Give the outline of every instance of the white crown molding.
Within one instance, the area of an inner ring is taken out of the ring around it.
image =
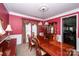
[[[63,13],[62,13],[52,17],[50,17],[46,19],[45,20],[45,21],[55,18],[59,17],[70,14],[77,12],[79,12],[79,8],[74,9]]]
[[[10,11],[9,10],[9,14],[12,15],[19,16],[27,18],[31,18],[35,20],[44,21],[43,19],[34,17],[29,16],[18,13],[17,13]]]
[[[33,17],[29,16],[18,13],[17,13],[10,11],[9,10],[9,14],[19,16],[23,17],[30,18],[41,21],[45,21],[55,18],[60,17],[65,15],[70,14],[77,12],[79,12],[79,8],[76,8],[76,9],[65,12],[52,17],[46,18],[48,19],[44,19]]]

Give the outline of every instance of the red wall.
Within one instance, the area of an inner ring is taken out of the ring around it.
[[[17,16],[13,15],[9,15],[9,23],[11,24],[12,30],[11,34],[21,34],[22,32],[22,18],[21,20],[22,17]]]
[[[11,34],[22,34],[23,32],[23,25],[22,20],[25,20],[25,22],[30,21],[28,22],[35,23],[41,22],[31,18],[26,18],[19,16],[11,15],[10,13],[9,18],[9,23],[11,24],[12,30]]]
[[[9,21],[12,27],[12,31],[13,30],[11,34],[22,34],[22,19],[23,17],[13,15],[9,15]],[[61,35],[59,34],[61,34],[61,29],[60,24],[61,26],[61,20],[60,22],[61,17],[65,17],[66,16],[75,14],[79,14],[77,11],[76,13],[68,14],[69,15],[64,15],[60,17],[55,18],[48,20],[49,23],[56,22],[57,22],[57,34]],[[31,20],[29,21],[33,22],[33,19],[25,18],[25,20]],[[41,30],[42,29],[38,30],[43,32],[43,29]],[[78,29],[79,30],[79,27],[78,25]],[[40,22],[39,20],[38,22]],[[79,32],[79,31],[78,32],[78,33],[79,34]],[[34,21],[35,21],[35,20],[34,19]],[[79,24],[79,23],[78,22],[78,24]],[[78,35],[78,38],[79,36]]]
[[[78,14],[78,26],[79,24],[79,12],[75,12],[75,13],[64,15],[59,17],[53,18],[47,21],[50,23],[55,22],[57,22],[57,34],[59,34],[60,36],[61,32],[61,20],[60,22],[61,17],[63,17],[71,15]],[[79,36],[79,25],[78,27],[78,38]]]

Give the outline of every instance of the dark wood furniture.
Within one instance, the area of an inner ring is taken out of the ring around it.
[[[61,51],[60,53],[61,49],[60,48],[55,46],[56,45],[51,44],[43,39],[40,39],[39,37],[39,42],[40,40],[39,45],[39,46],[49,54],[49,55],[54,56],[61,56]]]
[[[38,38],[35,38],[35,42],[34,40],[35,44],[36,56],[42,56],[46,55],[46,52],[42,49],[41,48],[39,45],[39,41]]]
[[[62,19],[62,23],[63,21],[62,25],[63,25],[62,29],[62,33],[63,37],[62,35],[63,41],[63,43],[70,44],[68,45],[73,45],[75,48],[76,50],[76,31],[77,33],[76,29],[77,25],[76,27],[76,18],[77,18],[75,14],[74,16],[66,17]]]
[[[61,43],[57,41],[54,40],[54,42],[53,40],[51,44],[49,40],[49,42],[44,39],[44,37],[38,36],[39,42],[39,46],[50,55],[53,56],[68,56],[70,54],[67,52],[71,52],[68,50],[73,48],[73,47],[67,44],[65,44],[61,45]]]
[[[2,56],[15,56],[16,54],[16,39],[12,39],[8,41],[10,42],[8,43],[5,39],[0,45],[1,50],[2,49],[1,51],[3,52]]]
[[[29,42],[29,47],[30,51],[31,51],[35,44],[34,39],[34,37],[30,37],[28,34],[28,42],[29,40],[28,44]]]

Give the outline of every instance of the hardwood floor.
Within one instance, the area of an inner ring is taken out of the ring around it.
[[[20,56],[36,56],[36,52],[34,48],[30,51],[30,49],[28,47],[28,43],[26,44],[18,45],[17,48],[17,54],[15,55]]]

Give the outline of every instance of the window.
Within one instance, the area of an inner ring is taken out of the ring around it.
[[[31,37],[31,23],[29,23],[25,25],[26,37],[26,42],[28,42],[28,38],[27,35],[30,35]]]
[[[29,23],[25,25],[26,39],[26,42],[28,42],[28,36],[27,35],[31,35],[30,36],[32,35],[32,31],[36,37],[37,35],[37,25],[35,24],[31,25],[33,24]]]
[[[36,37],[37,35],[37,25],[35,24],[33,25],[32,26],[32,31]]]
[[[53,33],[54,29],[52,25],[51,28],[51,33]]]

